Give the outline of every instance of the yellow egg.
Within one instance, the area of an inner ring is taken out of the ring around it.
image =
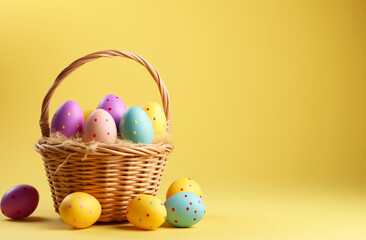
[[[139,195],[130,201],[127,207],[126,213],[128,221],[134,225],[139,228],[146,229],[154,229],[158,227],[163,224],[166,218],[167,214],[166,208],[162,202],[158,198],[151,195]]]
[[[195,194],[202,198],[202,191],[200,187],[197,182],[190,178],[184,177],[185,178],[181,178],[173,182],[170,186],[167,192],[166,199],[167,199],[174,195],[175,194],[182,192],[190,192]]]
[[[96,198],[89,194],[81,192],[74,192],[65,197],[60,205],[59,209],[60,215],[63,221],[67,224],[76,228],[85,228],[90,226],[96,222],[99,218],[101,214],[101,206],[99,202]]]
[[[88,118],[94,110],[86,110],[83,112],[84,118],[84,124]]]
[[[164,135],[166,134],[167,122],[165,114],[163,110],[160,106],[160,105],[155,102],[151,102],[151,101],[143,105],[142,108],[148,115],[152,122],[154,131],[154,135]]]

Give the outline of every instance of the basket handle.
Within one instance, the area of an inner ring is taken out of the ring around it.
[[[43,137],[50,137],[49,111],[50,102],[55,91],[61,82],[69,75],[78,68],[86,63],[97,59],[103,57],[113,57],[118,56],[128,58],[133,60],[139,63],[145,67],[151,75],[158,85],[163,105],[163,107],[167,120],[167,124],[170,128],[170,100],[168,91],[166,87],[161,79],[159,74],[155,68],[148,62],[142,57],[134,53],[129,52],[125,51],[115,50],[106,50],[102,51],[99,51],[85,56],[76,60],[66,67],[57,77],[44,98],[41,111],[41,115],[39,123]]]

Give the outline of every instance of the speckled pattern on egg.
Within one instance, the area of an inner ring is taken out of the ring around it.
[[[102,99],[98,105],[97,109],[103,109],[107,111],[113,118],[115,122],[117,130],[121,119],[127,108],[123,100],[117,96],[113,94],[109,94]]]
[[[152,123],[155,135],[163,135],[163,137],[166,133],[167,127],[167,122],[165,114],[162,108],[158,103],[150,101],[143,105],[142,108],[148,115]]]
[[[134,143],[140,143],[149,144],[153,141],[154,132],[151,120],[146,113],[140,108],[135,106],[129,108],[125,113],[122,118],[119,127],[119,131],[121,138],[132,141]]]
[[[51,132],[59,132],[63,134],[67,137],[72,137],[77,133],[82,131],[84,124],[84,119],[82,110],[77,102],[72,100],[68,100],[61,105],[56,111],[52,119],[51,124]]]
[[[202,219],[206,212],[206,207],[204,201],[200,197],[195,194],[188,192],[182,192],[177,194],[176,194],[171,197],[165,202],[165,206],[167,211],[167,217],[166,221],[170,224],[176,227],[189,227],[197,223]]]
[[[97,109],[90,115],[85,124],[83,132],[83,138],[84,142],[88,142],[95,141],[103,143],[114,143],[117,138],[117,130],[114,121],[112,117],[109,113],[102,109]]]
[[[203,194],[202,195],[202,191],[198,183],[191,178],[187,177],[186,177],[175,180],[172,184],[171,184],[168,190],[166,195],[166,199],[167,199],[175,194],[182,192],[191,192],[197,195],[202,198]]]
[[[151,195],[139,195],[132,199],[129,203],[126,210],[126,214],[128,221],[134,225],[139,228],[151,230],[156,228],[163,224],[166,218],[167,214],[166,210],[164,205],[158,198]]]
[[[32,186],[24,184],[18,185],[13,187],[6,192],[3,196],[1,200],[1,210],[4,215],[10,218],[17,219],[21,219],[27,217],[33,213],[38,206],[39,198],[39,194],[37,190]]]
[[[61,203],[59,209],[62,220],[67,224],[76,228],[83,228],[88,227],[95,223],[99,219],[102,210],[99,202],[96,198],[89,194],[82,192],[74,192],[65,197]]]

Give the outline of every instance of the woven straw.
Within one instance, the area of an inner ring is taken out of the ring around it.
[[[130,142],[118,140],[114,144],[88,143],[71,139],[56,140],[50,135],[49,114],[49,105],[53,94],[61,82],[76,69],[86,63],[102,57],[112,57],[117,56],[124,57],[134,60],[144,66],[149,72],[158,85],[163,103],[163,108],[167,118],[167,126],[170,134],[170,102],[168,92],[158,73],[153,66],[140,56],[129,52],[113,50],[107,50],[90,54],[75,61],[65,68],[58,76],[46,95],[43,102],[40,123],[42,136],[35,145],[35,150],[42,155],[43,160],[54,203],[54,207],[57,213],[61,202],[70,193],[78,191],[89,193],[98,199],[102,207],[102,213],[99,222],[122,221],[126,220],[125,210],[130,200],[140,194],[155,195],[159,188],[168,157],[174,146],[170,141],[164,141],[154,144],[134,144]]]

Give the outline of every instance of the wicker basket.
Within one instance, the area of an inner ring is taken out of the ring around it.
[[[61,202],[70,193],[78,191],[89,193],[98,199],[102,207],[102,214],[97,222],[126,221],[125,209],[130,200],[137,195],[142,194],[155,195],[158,191],[164,170],[167,163],[167,159],[174,146],[170,141],[154,144],[134,144],[123,141],[117,141],[113,144],[98,143],[93,149],[86,143],[69,140],[57,142],[50,141],[49,106],[53,93],[61,82],[76,69],[86,63],[102,57],[112,57],[117,56],[124,57],[134,60],[144,66],[149,72],[158,85],[162,99],[163,106],[167,119],[167,128],[170,133],[170,115],[169,94],[158,73],[151,64],[137,54],[123,51],[107,50],[90,54],[75,61],[65,68],[58,76],[46,95],[43,101],[40,124],[42,136],[35,145],[35,150],[42,155],[43,160],[54,203],[54,207],[57,213]]]

